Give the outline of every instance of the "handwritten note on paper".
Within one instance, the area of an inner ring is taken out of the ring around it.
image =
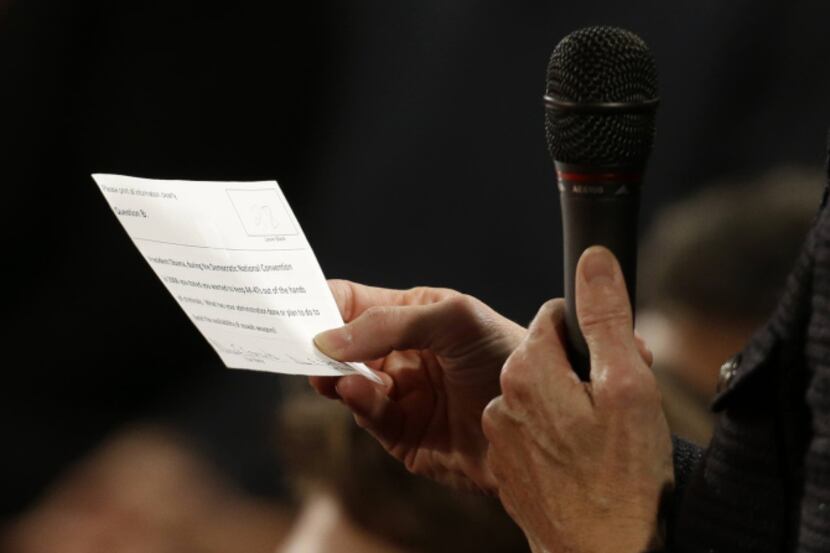
[[[97,174],[93,177],[113,211],[141,253],[178,303],[228,367],[291,374],[322,375],[362,374],[378,382],[377,378],[365,365],[331,360],[313,347],[313,336],[323,330],[340,326],[343,322],[316,258],[278,184],[274,181],[250,182],[219,182],[147,179],[109,174]]]

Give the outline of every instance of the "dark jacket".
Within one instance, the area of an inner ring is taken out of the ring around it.
[[[807,553],[830,552],[830,209],[826,208],[828,192],[826,188],[822,206],[777,308],[768,323],[756,333],[732,366],[725,364],[721,375],[725,385],[712,405],[721,414],[711,443],[705,454],[683,442],[675,440],[675,467],[678,491],[669,531],[669,548],[674,552],[753,553],[792,551]]]

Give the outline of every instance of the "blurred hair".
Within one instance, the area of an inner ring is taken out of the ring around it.
[[[755,178],[715,182],[701,193],[667,208],[659,214],[647,236],[641,257],[640,294],[642,307],[695,314],[729,323],[755,323],[763,320],[772,310],[818,208],[824,177],[820,171],[801,167],[781,167]]]
[[[401,463],[394,459],[365,431],[355,424],[349,411],[339,404],[301,393],[287,401],[282,411],[282,449],[289,481],[301,495],[319,487],[334,494],[353,523],[375,535],[405,548],[438,553],[488,552],[499,553],[530,551],[521,531],[506,514],[497,499],[471,493],[454,491],[424,478],[409,474]]]

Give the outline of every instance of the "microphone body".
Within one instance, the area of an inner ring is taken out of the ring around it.
[[[590,380],[589,352],[578,323],[575,298],[577,262],[587,248],[598,245],[608,248],[619,261],[626,283],[631,304],[635,305],[637,254],[637,227],[642,176],[652,146],[655,129],[655,115],[658,102],[656,69],[653,57],[642,39],[629,31],[611,27],[590,27],[573,32],[562,40],[553,51],[548,66],[544,102],[546,110],[545,126],[549,152],[555,165],[560,193],[564,248],[564,287],[568,352],[572,366],[582,380]]]
[[[556,162],[556,168],[561,208],[564,254],[564,295],[566,303],[566,322],[568,353],[572,366],[582,380],[588,380],[590,371],[589,352],[576,317],[575,284],[576,267],[581,254],[589,247],[599,245],[608,248],[620,262],[632,306],[635,302],[637,258],[637,227],[639,208],[640,172],[622,169],[618,171],[605,170]]]

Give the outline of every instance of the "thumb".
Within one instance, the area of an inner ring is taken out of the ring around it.
[[[639,360],[640,355],[634,335],[632,313],[625,282],[619,264],[614,256],[608,249],[594,245],[583,253],[577,266],[576,285],[576,304],[577,318],[590,352],[591,368],[591,381],[602,379],[610,369],[632,366],[626,361]]]

